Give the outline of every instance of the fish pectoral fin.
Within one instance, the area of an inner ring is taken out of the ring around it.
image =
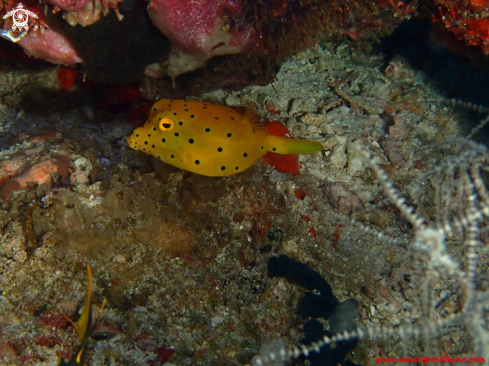
[[[243,117],[243,121],[244,121],[251,124],[255,129],[262,131],[266,131],[266,130],[265,124],[261,123],[260,118],[256,111],[256,106],[254,102],[250,102],[247,108]]]

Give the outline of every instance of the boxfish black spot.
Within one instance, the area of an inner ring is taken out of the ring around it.
[[[265,146],[261,146],[261,149],[265,148],[263,147]]]
[[[158,158],[159,159],[161,160],[161,157],[159,155]]]
[[[207,109],[208,108],[204,106],[203,109]]]
[[[184,104],[185,108],[187,105],[188,104]]]
[[[253,130],[254,133],[257,133],[255,132],[257,131]]]
[[[155,145],[152,145],[152,148],[155,148]]]
[[[190,138],[189,141],[190,144],[193,144],[194,143],[194,139]]]
[[[231,137],[232,135],[233,134],[229,133],[228,132],[227,137]]]
[[[165,143],[166,143],[166,139],[164,138],[162,138],[162,142]]]
[[[173,159],[175,159],[175,155],[172,154],[171,157]]]
[[[191,115],[190,118],[194,118],[194,115]]]
[[[171,107],[171,104],[168,104],[168,107]]]
[[[137,134],[136,137],[139,137],[139,134]]]
[[[200,161],[199,160],[195,160],[195,164],[198,165],[200,164]]]
[[[223,171],[227,168],[224,166],[222,166],[221,169]]]
[[[178,134],[180,133],[176,132],[173,134],[177,137],[180,135]]]
[[[236,167],[235,170],[239,170],[239,167]]]
[[[159,117],[159,121],[161,121],[162,117]]]
[[[155,108],[152,110],[156,112],[157,110],[157,108]]]
[[[151,137],[151,134],[148,134],[148,137]]]
[[[147,145],[148,145],[148,141],[145,141],[144,144]]]
[[[182,126],[183,124],[182,120],[181,122],[180,120],[179,125]]]
[[[230,118],[233,120],[235,120],[235,118],[233,117]]]
[[[137,144],[137,142],[134,143]]]
[[[210,128],[206,128],[205,131],[206,132],[210,132]]]
[[[214,118],[217,120],[220,118],[216,117]]]
[[[145,147],[144,149],[143,147],[143,151],[146,151]]]
[[[185,109],[185,111],[188,111],[188,109]]]
[[[156,128],[154,127],[153,126],[153,131],[156,132]]]
[[[273,151],[276,151],[276,148],[272,148]]]
[[[222,146],[221,148],[220,146],[217,150],[218,152],[222,152],[223,150]]]
[[[243,157],[247,157],[249,155],[245,152],[243,155]]]
[[[173,113],[176,117],[177,113],[176,112]]]

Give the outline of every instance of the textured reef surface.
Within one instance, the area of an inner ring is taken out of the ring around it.
[[[6,16],[1,32],[3,37],[21,46],[27,54],[57,64],[67,65],[82,64],[82,69],[92,80],[117,82],[136,81],[145,74],[155,77],[166,75],[173,77],[204,67],[211,58],[224,55],[245,54],[240,63],[243,70],[248,63],[249,72],[253,64],[282,62],[286,57],[317,42],[318,37],[324,34],[335,35],[347,34],[356,40],[373,38],[390,33],[399,24],[415,12],[416,2],[411,0],[396,6],[393,2],[379,1],[337,1],[329,3],[316,0],[301,1],[293,0],[269,0],[257,2],[245,0],[156,0],[152,1],[118,0],[103,1],[99,0],[51,0],[40,3],[28,0],[22,6],[11,0],[1,0],[0,13]],[[25,17],[26,28],[18,29],[14,17]],[[251,64],[243,60],[253,54],[256,60]]]
[[[180,75],[191,73],[177,81],[190,87],[187,80],[205,76],[201,81],[208,88],[227,86],[238,88],[254,82],[266,84],[272,80],[281,64],[291,55],[316,45],[322,39],[334,40],[340,38],[347,39],[368,49],[368,42],[390,34],[400,25],[412,18],[429,19],[437,31],[432,40],[462,52],[487,54],[489,49],[489,3],[484,0],[401,0],[259,0],[90,0],[49,0],[43,1],[27,0],[22,4],[15,0],[1,0],[0,14],[3,18],[0,28],[0,35],[25,51],[28,55],[59,65],[72,66],[92,81],[125,83],[140,81],[144,75],[157,79],[162,78],[169,80]]]
[[[427,263],[444,249],[440,247],[424,252],[420,240],[417,247],[408,245],[422,227],[446,220],[452,213],[437,221],[436,215],[450,198],[465,204],[464,194],[436,192],[446,179],[460,189],[485,183],[487,175],[466,180],[468,167],[448,170],[443,178],[430,179],[434,170],[459,152],[452,144],[425,151],[423,147],[468,135],[479,115],[440,101],[443,94],[424,73],[411,67],[406,58],[373,53],[365,54],[352,43],[321,43],[282,62],[272,83],[193,94],[166,82],[146,80],[142,85],[94,85],[69,69],[36,64],[23,69],[32,59],[1,57],[0,82],[0,361],[10,365],[53,365],[60,355],[68,360],[80,344],[76,332],[63,315],[77,320],[86,294],[86,263],[93,268],[93,308],[107,300],[106,308],[99,317],[88,352],[89,365],[249,365],[256,354],[264,355],[275,347],[309,344],[325,334],[378,326],[385,329],[437,321],[458,326],[464,322],[450,324],[487,284],[486,233],[464,251],[453,234],[447,252],[459,259],[468,250],[468,263],[461,259],[460,268],[471,271],[475,289],[460,288],[452,273],[436,272]],[[236,176],[208,177],[181,170],[130,148],[125,138],[148,117],[148,104],[140,95],[152,100],[170,97],[198,100],[239,108],[254,102],[263,121],[283,121],[291,136],[322,142],[324,150],[316,155],[299,155],[297,166],[275,170],[262,160]],[[444,331],[410,337],[368,338],[337,342],[335,346],[344,347],[347,364],[375,365],[376,357],[417,356],[478,356],[479,345],[463,326]],[[426,221],[413,225],[376,179],[385,175],[402,194],[415,182],[415,193],[407,200]],[[108,1],[98,12],[89,7],[101,5],[97,2],[50,2],[88,34],[80,23],[117,5]],[[270,259],[287,255],[286,268],[295,266],[315,280],[311,282],[277,271],[270,273]],[[303,357],[270,363],[277,365],[323,364],[318,354],[305,361]],[[211,13],[233,18],[219,6],[229,6],[233,1],[222,1]],[[168,52],[176,52],[176,39],[169,36]],[[465,210],[455,210],[460,225],[464,225]],[[171,6],[172,1],[155,1],[150,7]],[[144,69],[136,59],[133,68],[140,78]],[[205,42],[199,46],[202,53],[210,54]],[[470,174],[488,162],[482,159]],[[194,42],[177,50],[186,53]],[[232,36],[243,37],[239,26]],[[318,296],[320,303],[305,301]],[[368,160],[359,151],[369,151]],[[329,305],[333,314],[323,313]],[[212,10],[202,7],[202,15]],[[474,208],[470,198],[466,207]]]

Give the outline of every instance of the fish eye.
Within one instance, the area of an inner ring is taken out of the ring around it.
[[[175,122],[172,120],[168,118],[162,118],[159,122],[159,129],[164,132],[165,132],[169,131],[173,129],[175,125]]]

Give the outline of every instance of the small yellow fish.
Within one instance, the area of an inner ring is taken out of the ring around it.
[[[87,292],[82,313],[76,323],[66,316],[64,317],[72,323],[80,337],[81,342],[70,361],[66,362],[60,357],[58,362],[58,366],[80,366],[84,365],[87,353],[87,349],[91,334],[96,322],[94,324],[92,317],[92,273],[90,265],[87,264],[87,273],[88,277]],[[105,306],[105,301],[104,302],[101,309],[102,313]]]
[[[207,102],[165,99],[157,102],[153,105],[148,121],[141,127],[134,130],[128,141],[130,147],[151,155],[165,162],[180,168],[199,174],[209,176],[223,176],[235,174],[243,171],[250,167],[254,162],[269,151],[280,154],[313,154],[323,149],[322,144],[316,141],[291,139],[268,134],[263,125],[255,120],[253,104],[248,107],[244,116],[231,108]]]

